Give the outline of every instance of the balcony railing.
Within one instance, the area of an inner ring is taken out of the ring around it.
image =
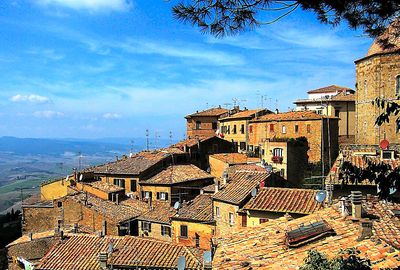
[[[283,157],[281,156],[272,156],[271,161],[274,163],[282,164],[283,160]]]

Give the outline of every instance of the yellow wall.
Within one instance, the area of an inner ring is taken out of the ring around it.
[[[222,161],[211,156],[209,156],[210,174],[215,177],[221,178],[223,177],[223,173],[229,166],[226,162]]]
[[[235,205],[222,202],[218,201],[214,201],[213,203],[214,207],[214,218],[216,221],[216,235],[219,236],[225,232],[229,232],[233,229],[241,228],[242,222],[241,218],[237,212],[239,209],[239,207]],[[229,219],[229,213],[233,213],[234,217],[234,224],[232,225],[230,224]],[[218,207],[219,207],[220,215],[219,217],[217,216],[216,209]]]
[[[50,183],[44,184],[42,185],[40,189],[41,195],[41,200],[52,200],[60,198],[66,196],[68,193],[68,188],[67,188],[71,183],[72,177],[69,177],[67,181],[65,179],[61,179]]]
[[[176,243],[187,246],[192,247],[196,247],[196,234],[200,235],[199,236],[199,248],[205,250],[211,250],[211,241],[213,234],[215,230],[215,226],[212,224],[205,224],[194,222],[175,220],[172,221],[173,234],[173,238]],[[188,237],[184,238],[180,237],[180,226],[185,224],[188,228]]]
[[[157,192],[164,192],[168,193],[168,201],[171,201],[171,189],[170,187],[162,186],[143,186],[142,185],[141,190],[145,192],[148,191],[148,192],[152,192],[152,199],[153,201],[157,200]]]
[[[161,235],[161,227],[162,225],[171,227],[171,226],[166,224],[162,224],[153,222],[151,222],[151,232],[149,232],[146,235],[142,229],[142,222],[144,221],[139,220],[138,222],[139,232],[139,236],[157,239],[159,240],[171,242],[172,240],[172,234],[173,229],[171,228],[171,237],[170,237],[167,235]]]
[[[236,120],[224,121],[220,123],[220,127],[225,126],[229,126],[230,128],[230,132],[228,133],[224,133],[224,139],[229,141],[232,142],[232,140],[238,144],[238,148],[240,146],[240,142],[245,142],[247,147],[247,120],[241,119],[243,120]],[[233,133],[234,125],[236,125],[236,134]],[[244,131],[242,134],[241,129],[241,125],[244,125]]]
[[[280,172],[283,168],[284,172],[284,175],[280,175],[286,179],[287,179],[288,163],[287,159],[288,155],[287,150],[287,142],[276,142],[266,141],[265,140],[263,150],[264,148],[264,154],[262,157],[267,163],[273,166],[273,171],[276,172]],[[283,150],[283,158],[282,163],[275,163],[272,161],[273,153],[273,149],[275,149],[276,148],[282,148]]]
[[[260,225],[260,219],[267,219],[266,223],[267,221],[271,219],[276,219],[280,217],[284,216],[285,213],[275,213],[269,212],[251,211],[246,211],[247,215],[247,227],[256,227]]]
[[[101,175],[103,176],[100,176],[101,181],[107,183],[114,184],[114,179],[124,179],[125,181],[125,194],[131,193],[131,180],[136,180],[136,187],[137,193],[139,190],[139,178],[135,177],[117,176],[107,176]]]

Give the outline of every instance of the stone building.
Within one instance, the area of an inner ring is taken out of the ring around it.
[[[355,91],[349,88],[333,85],[324,87],[308,91],[308,99],[299,99],[294,102],[296,106],[296,111],[308,111],[306,110],[314,111],[319,114],[338,117],[339,119],[339,143],[354,143],[355,135]]]
[[[272,112],[265,109],[256,109],[250,110],[246,109],[226,117],[219,119],[220,130],[224,139],[234,143],[235,151],[240,152],[247,152],[248,140],[249,142],[248,131],[249,121],[256,117],[264,115]]]
[[[400,143],[400,138],[399,134],[400,130],[393,117],[389,123],[385,123],[379,127],[375,125],[376,118],[385,110],[372,105],[372,101],[379,96],[390,100],[396,98],[400,92],[400,37],[395,38],[391,35],[392,27],[389,27],[384,34],[383,38],[387,37],[389,41],[394,46],[388,47],[384,47],[379,43],[378,39],[373,42],[366,56],[355,61],[356,69],[356,84],[357,88],[356,99],[356,144],[378,144],[381,140],[386,139],[391,143]]]
[[[189,139],[199,137],[210,136],[215,135],[218,128],[218,121],[219,119],[239,110],[239,108],[236,108],[230,112],[230,110],[219,106],[219,107],[207,109],[208,110],[198,111],[185,117],[187,122],[187,138]]]
[[[328,163],[329,160],[334,161],[338,153],[338,118],[329,116],[321,115],[311,111],[297,111],[273,114],[268,114],[257,118],[251,121],[249,127],[249,137],[250,149],[256,156],[263,156],[264,146],[264,141],[286,138],[294,138],[305,137],[308,142],[308,157],[309,162],[313,163],[321,161],[323,156],[324,162]]]

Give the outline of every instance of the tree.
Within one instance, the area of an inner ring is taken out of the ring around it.
[[[209,33],[218,37],[235,34],[266,24],[273,23],[300,8],[304,10],[314,12],[321,23],[337,26],[341,21],[346,21],[352,29],[361,28],[367,34],[372,37],[376,37],[380,36],[391,22],[400,15],[400,6],[398,0],[324,0],[225,0],[180,0],[180,2],[173,7],[173,14],[177,19],[195,26],[199,27],[202,32]],[[276,14],[275,19],[265,22],[260,20],[261,15],[267,12]],[[400,34],[400,25],[396,31]]]
[[[366,258],[359,258],[360,251],[354,248],[348,248],[340,251],[337,257],[329,261],[326,256],[322,253],[315,250],[310,250],[307,257],[305,258],[304,263],[300,268],[300,270],[312,270],[316,269],[323,270],[367,270],[372,269],[370,260]]]

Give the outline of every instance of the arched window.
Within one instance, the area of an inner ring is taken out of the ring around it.
[[[398,75],[396,76],[396,80],[395,84],[396,82],[395,89],[395,95],[400,95],[400,75]]]

